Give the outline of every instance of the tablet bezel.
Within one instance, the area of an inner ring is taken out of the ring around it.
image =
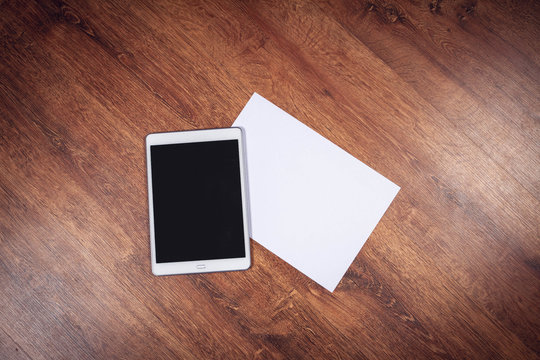
[[[176,132],[154,133],[147,135],[145,140],[146,144],[147,175],[150,236],[151,262],[152,274],[157,275],[164,275],[198,273],[243,270],[248,269],[251,265],[248,197],[247,192],[246,165],[244,149],[245,149],[243,132],[239,127],[183,131]],[[157,263],[156,255],[153,200],[152,169],[150,147],[154,145],[180,144],[186,143],[220,141],[222,140],[238,140],[238,147],[240,170],[244,239],[245,257],[236,258]]]

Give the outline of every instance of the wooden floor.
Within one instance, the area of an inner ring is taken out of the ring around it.
[[[540,359],[540,1],[531,0],[393,0],[301,2],[277,1],[125,1],[1,1],[0,6],[0,359],[437,359]],[[144,137],[153,132],[230,126],[253,92],[257,92],[402,187],[400,192],[333,294],[329,292],[253,241],[253,266],[249,271],[185,276],[154,277],[150,265]]]

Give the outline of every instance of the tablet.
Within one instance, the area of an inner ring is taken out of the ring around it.
[[[152,272],[156,275],[183,274],[221,271],[244,270],[250,267],[251,262],[249,240],[246,174],[244,155],[243,134],[241,128],[226,128],[149,134],[146,138],[150,236]]]

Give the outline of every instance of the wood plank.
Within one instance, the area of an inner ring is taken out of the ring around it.
[[[138,265],[145,281],[155,279],[149,274],[146,212],[145,205],[136,207],[142,218],[115,205],[120,193],[124,201],[145,204],[144,159],[132,156],[134,163],[124,163],[120,160],[142,144],[142,138],[127,136],[125,130],[135,125],[124,115],[119,118],[125,121],[123,129],[116,117],[116,109],[109,113],[107,109],[115,95],[114,91],[103,93],[100,82],[107,78],[111,84],[121,84],[117,77],[108,77],[107,72],[118,74],[118,69],[99,66],[100,61],[96,61],[96,69],[72,67],[75,62],[62,58],[62,54],[51,59],[47,55],[37,59],[35,66],[39,68],[39,60],[53,60],[57,67],[49,76],[63,78],[63,74],[73,75],[72,80],[67,80],[65,86],[72,89],[71,96],[65,96],[58,102],[57,94],[48,92],[48,78],[26,94],[22,88],[16,89],[15,85],[24,85],[26,79],[9,78],[10,91],[23,95],[26,103],[18,104],[18,99],[6,97],[10,101],[6,105],[15,107],[4,129],[11,130],[4,138],[11,146],[6,151],[10,156],[4,159],[11,172],[1,181],[10,185],[12,179],[26,175],[31,179],[40,179],[40,183],[32,182],[33,192],[41,197],[37,204],[24,192],[20,194],[12,193],[7,198],[14,199],[19,195],[26,207],[35,207],[31,217],[58,226],[45,232],[55,233],[68,232],[63,239],[47,239],[54,243],[66,242],[67,249],[59,249],[64,252],[96,249],[88,255],[90,266],[99,268],[82,277],[107,278],[109,283],[98,285],[105,289],[115,289],[114,280],[121,264],[126,263],[126,277],[134,263]],[[162,330],[168,328],[161,323],[176,321],[175,327],[180,339],[192,337],[191,344],[201,351],[200,342],[206,345],[208,354],[229,352],[238,355],[238,348],[218,347],[222,334],[205,335],[201,328],[216,328],[208,323],[215,320],[204,320],[208,314],[200,313],[201,321],[187,323],[181,313],[176,312],[176,319],[168,319],[166,311],[156,314],[135,301],[133,305],[141,312],[137,322]],[[129,353],[129,357],[148,358],[149,354],[168,357],[172,354],[186,358],[190,354],[177,345],[169,347],[181,350],[167,355],[167,347],[159,350],[158,342],[165,346],[171,336],[167,330],[161,336],[149,333],[156,340],[143,342],[139,346],[121,345],[139,354]],[[90,313],[112,314],[120,304],[107,298],[102,299],[110,308],[96,310],[92,301],[80,301],[63,295],[59,311],[67,307],[77,306],[75,313]],[[57,338],[50,353],[51,357],[64,346],[76,345],[93,349],[90,354],[77,354],[76,349],[66,353],[78,358],[91,357],[107,354],[100,346],[92,343],[74,344],[69,342],[87,341],[82,337],[72,334],[73,338]],[[108,317],[109,324],[100,322],[88,331],[109,328],[120,336],[129,335],[120,330],[132,328],[133,324],[125,325],[120,312],[119,319]],[[85,70],[103,73],[96,78],[87,79],[90,85],[94,79],[99,84],[81,89],[76,85],[81,79],[76,75],[84,74]],[[40,248],[35,254],[25,248],[21,256],[33,257],[41,255],[54,262],[55,255]],[[132,255],[133,247],[132,239],[143,239],[144,258]],[[145,98],[154,99],[153,95],[147,96],[136,85],[128,89],[135,94],[134,101],[139,101]],[[31,346],[36,354],[50,334],[43,334],[44,339],[36,335]],[[90,58],[104,54],[91,45],[87,51],[75,55]],[[138,184],[131,183],[131,176],[123,176],[131,166],[139,172]],[[53,273],[52,278],[67,283],[65,291],[68,291],[73,281],[64,280],[64,274]],[[31,242],[41,244],[43,234],[27,234]],[[43,109],[36,108],[41,95],[48,100],[48,107]],[[44,132],[28,139],[24,136],[36,127]],[[117,297],[121,299],[137,299],[136,294],[120,293]],[[73,118],[75,123],[66,128],[60,119]],[[69,327],[71,322],[86,322],[75,317],[66,324],[62,323],[59,327]],[[88,117],[82,116],[85,106],[93,110]],[[139,187],[139,196],[133,198],[132,186]],[[9,233],[13,245],[18,246],[18,239]],[[29,158],[29,162],[18,164],[16,159]],[[33,109],[24,114],[17,113],[17,109]],[[116,215],[124,221],[123,227],[118,226]],[[147,288],[138,281],[137,292]],[[107,154],[116,154],[114,161],[107,160]],[[35,266],[48,269],[50,264],[42,263]],[[153,114],[160,122],[168,119],[158,119],[162,114],[157,112]],[[36,302],[41,297],[39,293],[31,299]],[[10,331],[19,331],[18,336],[25,334],[21,328]],[[67,112],[59,119],[55,116],[63,111]],[[165,111],[170,119],[178,121],[175,117]],[[113,213],[107,213],[104,209],[116,209]],[[39,165],[48,162],[50,167],[46,168]],[[135,333],[135,339],[145,335]],[[209,303],[213,300],[200,295]],[[135,108],[134,102],[125,106]],[[156,294],[149,292],[149,297],[154,298]],[[184,285],[177,294],[187,289]],[[102,270],[100,262],[107,265]],[[42,89],[39,85],[46,85],[47,89]],[[19,118],[31,120],[26,123]],[[70,214],[68,221],[64,214]],[[115,167],[116,160],[121,166]],[[20,193],[26,189],[16,189]],[[82,208],[76,204],[86,204]],[[9,307],[17,306],[13,302]]]
[[[455,25],[451,11],[462,11],[459,3],[442,3],[433,28],[427,4],[399,2],[395,6],[415,27],[381,21],[382,13],[349,12],[348,3],[321,4],[265,2],[110,2],[106,3],[2,2],[0,70],[0,168],[0,250],[2,254],[0,280],[7,295],[0,297],[2,332],[32,358],[391,358],[538,358],[539,298],[538,250],[537,136],[534,78],[525,81],[524,76],[536,73],[535,44],[506,44],[527,29],[535,29],[534,19],[515,26],[525,9],[514,9],[510,18],[494,25],[486,14],[501,18],[504,6],[491,2],[479,4],[473,19]],[[230,125],[253,91],[257,91],[403,187],[400,193],[335,292],[329,293],[254,242],[254,264],[250,271],[157,278],[150,275],[143,136],[150,132]],[[484,73],[475,75],[451,63],[474,44],[466,34],[482,43],[468,58]],[[431,31],[455,45],[448,55],[425,40]],[[418,70],[404,69],[407,54],[420,63]],[[510,51],[503,59],[489,58],[499,46]],[[510,86],[501,90],[485,78],[502,68],[493,81]],[[372,32],[378,43],[357,31],[357,24]],[[480,109],[457,115],[461,103]],[[498,136],[482,140],[491,126]],[[426,96],[439,88],[447,96]],[[524,98],[524,104],[512,104],[514,95]],[[515,164],[508,163],[520,151],[525,151]],[[466,122],[475,114],[480,114],[473,125]],[[481,89],[497,92],[491,99]],[[451,26],[451,37],[441,24]],[[402,51],[393,49],[403,41]]]
[[[540,67],[528,57],[515,49],[512,44],[493,35],[490,28],[484,27],[492,8],[483,4],[471,7],[464,20],[459,20],[463,11],[461,2],[438,2],[439,10],[431,13],[426,2],[401,4],[397,6],[383,1],[353,3],[336,1],[323,6],[324,11],[332,13],[348,31],[361,41],[411,85],[425,99],[445,116],[447,120],[478,145],[500,166],[504,168],[537,198],[540,191],[540,161],[537,125],[540,114],[539,94]],[[534,40],[534,34],[522,34]]]
[[[492,291],[486,293],[485,289],[497,289],[504,272],[507,278],[505,285],[512,288],[519,283],[520,291],[526,289],[532,300],[538,296],[538,288],[530,284],[528,279],[533,275],[529,266],[529,257],[525,254],[531,251],[538,254],[534,248],[523,249],[515,248],[516,242],[512,243],[512,249],[517,253],[509,254],[508,248],[499,242],[507,240],[516,228],[507,228],[507,235],[497,238],[496,242],[484,247],[480,245],[485,241],[485,236],[493,237],[493,231],[489,226],[494,220],[499,228],[505,228],[507,219],[496,219],[502,215],[494,212],[490,214],[473,203],[476,201],[483,202],[483,200],[474,200],[487,191],[493,191],[491,196],[495,197],[499,190],[496,186],[490,190],[486,187],[479,191],[472,190],[470,184],[475,181],[483,181],[479,179],[464,180],[468,177],[474,177],[477,173],[492,179],[504,176],[503,183],[513,181],[494,164],[479,171],[468,171],[466,176],[460,172],[459,177],[466,182],[457,187],[463,190],[459,193],[454,189],[450,189],[448,183],[442,183],[438,178],[447,177],[447,181],[455,183],[456,176],[452,176],[448,169],[458,169],[463,166],[465,162],[469,161],[471,167],[478,167],[476,157],[481,158],[483,154],[471,150],[475,147],[468,142],[466,138],[462,139],[451,126],[446,126],[445,119],[438,115],[430,113],[430,121],[439,120],[437,133],[429,128],[419,129],[431,122],[413,119],[409,119],[410,123],[414,124],[413,132],[418,129],[424,134],[429,134],[430,143],[439,141],[438,147],[450,146],[452,150],[447,149],[448,153],[460,148],[467,148],[472,156],[469,160],[465,160],[465,154],[460,151],[459,158],[460,164],[454,163],[442,164],[442,153],[436,156],[440,164],[426,165],[431,169],[439,168],[442,173],[431,175],[424,179],[416,178],[415,182],[418,187],[408,182],[407,186],[414,187],[413,193],[420,193],[424,189],[434,185],[441,191],[437,199],[428,199],[420,208],[426,209],[431,206],[434,213],[446,214],[436,221],[440,224],[446,221],[445,234],[439,234],[433,239],[426,239],[426,245],[436,247],[430,242],[443,243],[441,251],[447,246],[452,248],[451,254],[460,254],[446,265],[454,270],[455,280],[464,285],[466,289],[472,289],[471,297],[479,299],[486,311],[490,312],[500,320],[509,324],[513,324],[517,318],[530,311],[529,305],[538,308],[533,302],[521,308],[522,315],[515,315],[506,311],[502,301],[496,310],[492,309]],[[355,59],[344,63],[344,67],[352,69],[358,68],[368,61],[355,51],[348,40],[339,41],[338,37],[328,39],[327,34],[336,34],[340,32],[330,25],[322,30],[312,24],[308,26],[302,25],[294,26],[309,17],[299,14],[295,17],[290,15],[301,12],[297,7],[295,12],[288,8],[288,11],[282,10],[281,14],[287,14],[288,18],[279,18],[280,25],[275,25],[274,30],[281,26],[287,29],[286,36],[297,36],[291,41],[296,44],[302,40],[309,44],[299,50],[291,48],[291,52],[310,52],[313,47],[324,49],[325,53],[318,58],[313,60],[311,65],[320,59],[327,62],[327,72],[339,68],[335,66],[336,60],[330,55],[346,53],[348,57],[341,56],[339,60],[348,59]],[[365,79],[385,67],[381,65],[373,69],[366,70],[362,69],[353,73],[362,75],[357,77],[349,75],[344,79],[337,69],[333,74],[337,80],[332,94],[341,101],[346,101],[346,97],[339,97],[339,88],[345,88],[344,84],[357,84],[362,82],[371,84]],[[411,139],[423,139],[419,142],[406,147],[406,151],[414,151],[415,166],[422,167],[424,162],[431,157],[434,149],[428,149],[422,154],[422,148],[428,147],[426,136],[418,136]],[[504,260],[501,271],[496,281],[490,276],[480,279],[477,261],[488,260],[483,265],[488,268],[491,263],[501,264],[502,255]],[[525,337],[528,345],[536,349],[536,342],[534,336],[534,329],[538,327],[538,322],[534,321],[517,330],[518,334]],[[516,213],[522,214],[524,210],[529,212],[531,220],[537,218],[535,214],[538,204],[535,198],[522,191],[523,195],[529,197],[528,206],[522,209],[523,202],[519,205],[507,204],[516,208]],[[380,118],[383,125],[395,124],[406,117],[407,113],[401,113],[398,119],[389,119],[382,108],[376,116],[370,115],[365,116],[371,121],[376,122]],[[527,243],[526,239],[538,238],[535,226],[532,222],[528,230],[524,229],[520,243]],[[397,139],[395,143],[404,144],[408,139],[400,133],[405,127],[398,129],[387,126],[384,130],[389,131]],[[418,103],[418,101],[393,100],[396,95],[387,93],[373,97],[385,98],[389,103]],[[441,197],[448,197],[447,208],[442,212],[432,200],[441,201]],[[475,223],[487,222],[480,228],[475,229],[475,224],[469,224],[466,218],[476,215]],[[475,247],[455,241],[461,237],[475,242]],[[427,213],[423,215],[424,219],[418,223],[426,224],[430,223],[429,218],[435,215]],[[392,83],[394,89],[399,88],[399,79],[388,79],[388,83]],[[357,87],[351,86],[341,92],[352,95]],[[295,29],[309,29],[309,34],[303,33],[295,34]],[[369,112],[378,105],[371,101],[366,101],[370,107]],[[508,303],[520,302],[521,297],[512,299],[507,299]],[[464,266],[463,273],[455,268],[460,264]],[[266,14],[272,11],[269,7],[260,11]],[[420,110],[408,111],[418,117]],[[516,269],[521,269],[525,272],[522,278]],[[386,159],[388,167],[392,167],[391,159]],[[471,251],[474,247],[479,251],[474,255]],[[520,220],[514,219],[514,225],[520,224]],[[454,214],[454,218],[447,218],[449,213]],[[475,274],[471,277],[463,275],[468,273]],[[348,129],[346,133],[353,133],[353,129]],[[411,202],[423,201],[412,198]],[[385,154],[389,154],[389,149],[385,148]],[[519,184],[515,184],[516,190],[520,188]],[[460,228],[465,225],[469,231]],[[310,55],[316,56],[314,49]],[[333,82],[328,79],[323,80],[328,83]],[[365,94],[357,96],[365,99]],[[394,168],[399,168],[399,164],[394,164]],[[306,12],[315,10],[310,7]],[[373,87],[373,92],[380,89]],[[491,256],[486,254],[493,251]],[[478,282],[485,282],[481,286]],[[487,158],[480,161],[489,161]],[[351,108],[356,104],[350,104]],[[380,133],[379,129],[374,133]],[[499,296],[504,297],[503,292]],[[379,79],[384,78],[382,74]]]
[[[0,328],[0,354],[2,354],[4,358],[9,359],[18,359],[29,360],[31,359],[21,347],[11,339],[11,337],[4,331]]]
[[[132,218],[133,214],[118,212],[112,218],[103,218],[103,210],[114,208],[113,197],[107,196],[112,194],[121,195],[125,201],[130,201],[129,189],[133,189],[134,184],[129,183],[129,175],[134,167],[140,170],[139,197],[144,199],[144,174],[140,164],[122,164],[121,158],[127,153],[114,147],[120,144],[129,149],[139,141],[130,138],[120,139],[127,134],[117,120],[108,123],[110,116],[106,116],[103,108],[111,106],[107,94],[101,94],[91,86],[90,89],[80,89],[61,101],[69,106],[60,106],[54,103],[54,94],[49,95],[45,92],[38,94],[47,97],[55,111],[64,107],[68,113],[62,117],[80,119],[72,131],[65,129],[61,135],[57,135],[62,125],[51,115],[43,124],[31,114],[25,114],[42,128],[47,136],[39,142],[43,148],[51,148],[51,152],[62,151],[61,155],[67,159],[60,162],[55,170],[61,177],[70,179],[74,182],[73,187],[69,194],[62,194],[59,198],[55,189],[46,184],[40,185],[38,191],[43,198],[47,198],[47,212],[51,212],[63,227],[70,229],[72,233],[82,235],[81,241],[95,256],[96,260],[113,273],[123,269],[129,281],[133,281],[140,292],[132,295],[150,303],[160,301],[154,306],[160,310],[156,316],[168,326],[170,331],[176,332],[179,336],[187,332],[179,325],[189,316],[178,312],[178,294],[184,294],[189,287],[190,279],[185,279],[186,283],[176,284],[177,279],[170,279],[169,284],[162,290],[164,298],[155,299],[155,293],[144,290],[148,285],[141,285],[141,276],[148,282],[148,254],[146,250],[143,258],[133,258],[125,243],[110,243],[110,237],[127,242],[131,236],[136,237],[146,236],[145,221],[138,218]],[[188,298],[181,299],[183,307],[193,301],[207,312],[200,312],[200,316],[213,318],[223,316],[219,310],[222,306],[216,306],[215,301],[216,294],[208,294],[199,290],[200,296],[192,300]],[[104,141],[96,136],[87,137],[95,128],[94,122],[90,127],[87,118],[81,118],[78,109],[82,106],[80,99],[84,99],[86,105],[93,109],[93,116],[100,114],[100,136],[107,137],[111,143],[104,147],[99,145]],[[230,349],[220,347],[218,339],[214,336],[209,339],[205,353],[209,355],[231,353]],[[59,72],[78,74],[85,73],[83,68],[71,69],[74,62],[56,57],[55,61],[59,68]],[[217,327],[203,321],[190,323],[198,328],[206,328],[211,335],[210,330]],[[119,167],[106,165],[111,163],[110,153],[118,150],[122,151],[117,157]],[[76,208],[76,203],[85,203],[91,208],[90,215]],[[62,221],[62,213],[71,213],[77,221]],[[97,79],[105,79],[110,69],[90,69],[94,72],[104,71]],[[87,53],[77,55],[91,58],[95,48],[90,47]],[[261,345],[260,349],[251,351],[255,353],[260,350],[267,353],[269,345]],[[133,263],[139,264],[140,273],[133,273]],[[116,218],[126,219],[123,227],[119,227]],[[67,87],[77,89],[76,83],[80,79],[76,79]],[[31,177],[44,178],[48,173],[38,173]],[[133,219],[136,226],[131,235],[130,223]],[[222,320],[223,324],[229,323],[234,327],[239,319],[229,322]],[[12,87],[19,81],[13,78],[8,81]],[[32,104],[27,103],[19,107],[24,109],[31,108]],[[11,88],[12,92],[24,93],[24,90]],[[103,162],[99,171],[93,164]],[[96,234],[109,234],[101,240]],[[146,209],[139,207],[136,211],[144,213]],[[147,250],[147,239],[144,238],[144,249]],[[113,77],[110,81],[114,84],[119,80]],[[105,202],[92,199],[96,195]],[[229,329],[228,334],[234,335],[236,331]],[[276,331],[282,332],[285,330],[277,326]],[[76,144],[83,147],[75,149],[72,144]],[[199,291],[192,288],[187,294]],[[85,175],[97,176],[90,180]],[[204,333],[198,333],[203,338],[207,338]],[[113,115],[120,116],[113,108]],[[39,154],[31,154],[30,157],[37,157]],[[19,143],[17,150],[21,143],[13,140],[13,144]],[[196,345],[200,348],[201,344],[197,340]],[[76,109],[74,114],[70,114],[72,109]],[[170,316],[170,311],[174,311],[174,316]],[[43,111],[34,111],[40,113],[43,118]],[[195,311],[197,305],[191,305]],[[131,125],[126,120],[126,127]],[[241,291],[238,296],[245,296]],[[92,79],[84,79],[91,83]],[[198,288],[201,282],[196,282]],[[32,203],[31,199],[24,200]],[[250,345],[243,345],[250,349]],[[30,148],[31,142],[26,146]],[[9,136],[13,139],[13,133]],[[85,221],[79,221],[84,217]],[[268,323],[265,318],[264,323]]]

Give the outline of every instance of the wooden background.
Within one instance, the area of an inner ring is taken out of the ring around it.
[[[540,357],[540,2],[533,0],[391,0],[302,2],[276,1],[112,1],[1,0],[0,15],[0,359],[384,359],[403,358],[532,359]],[[253,266],[250,271],[186,276],[154,277],[150,271],[144,136],[154,132],[230,126],[255,90],[399,185],[402,189],[333,294],[331,294],[253,241]]]

